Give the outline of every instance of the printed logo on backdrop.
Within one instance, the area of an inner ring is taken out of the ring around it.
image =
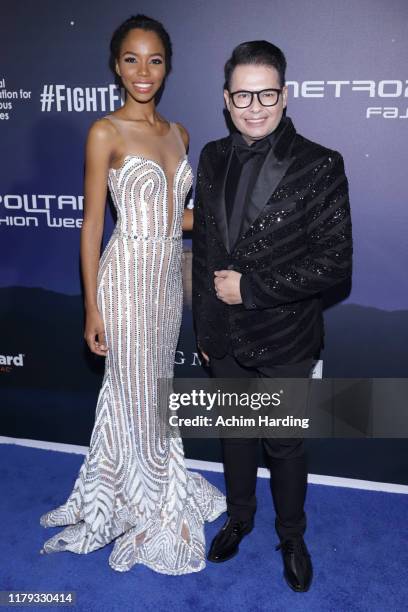
[[[125,90],[114,84],[110,84],[98,86],[72,87],[65,84],[44,84],[41,88],[39,99],[41,112],[95,112],[112,112],[123,104],[125,97]],[[38,98],[34,98],[33,92],[22,88],[8,89],[6,77],[0,76],[0,120],[10,120],[15,109],[21,103],[33,103],[38,104]]]
[[[82,226],[82,218],[84,195],[29,194],[0,194],[0,228],[5,226],[12,227],[48,227],[52,229],[80,229]],[[193,208],[193,199],[191,198],[187,204],[187,208]]]
[[[394,80],[390,79],[377,81],[371,80],[333,80],[287,81],[290,97],[295,98],[331,98],[336,99],[351,95],[363,102],[365,106],[365,118],[402,119],[408,119],[408,80]],[[367,97],[370,105],[366,106]]]
[[[21,102],[27,102],[32,101],[32,92],[21,88],[14,90],[7,89],[5,77],[0,77],[0,121],[6,121],[10,119],[15,106]]]
[[[41,112],[48,112],[54,111],[61,112],[76,112],[80,113],[85,112],[112,112],[123,104],[125,97],[125,90],[114,84],[110,84],[106,86],[71,87],[64,84],[44,84],[40,96]]]
[[[22,227],[48,227],[53,229],[82,228],[83,195],[28,194],[0,194],[0,228],[5,226]]]
[[[196,366],[202,366],[202,360],[197,352],[187,352],[183,350],[177,350],[175,354],[175,358],[174,362],[175,366],[186,365],[195,367]]]
[[[0,373],[8,373],[12,371],[16,368],[20,368],[24,367],[25,354],[20,353],[16,355],[6,355],[0,354]]]

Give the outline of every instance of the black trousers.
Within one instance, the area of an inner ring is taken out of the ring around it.
[[[276,530],[281,540],[298,535],[303,535],[306,528],[306,517],[304,508],[307,486],[307,464],[303,438],[262,438],[261,440],[266,462],[271,474],[270,485],[276,515],[275,524]],[[258,462],[259,442],[258,438],[222,438],[222,446],[227,499],[227,511],[230,516],[241,521],[251,520],[256,512],[256,485]],[[264,366],[260,368],[245,368],[230,353],[222,358],[210,358],[211,375],[218,378],[250,378],[261,377],[294,378],[308,378],[315,360],[310,359],[294,364],[274,366]]]

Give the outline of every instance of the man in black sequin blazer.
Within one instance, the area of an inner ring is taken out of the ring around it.
[[[299,136],[290,118],[284,116],[287,100],[285,81],[286,60],[281,50],[267,41],[254,41],[238,45],[225,67],[225,104],[236,130],[230,136],[207,144],[200,155],[194,212],[193,249],[193,310],[198,345],[214,376],[226,378],[258,377],[307,378],[324,342],[321,293],[351,276],[352,246],[348,186],[341,154]],[[261,441],[271,473],[271,487],[286,581],[296,591],[307,591],[312,581],[312,564],[303,537],[306,527],[304,508],[307,483],[307,467],[303,441],[299,439],[268,438]],[[212,561],[225,561],[237,553],[240,540],[253,529],[256,506],[255,490],[258,461],[258,439],[222,439],[229,519],[213,541],[208,557]]]

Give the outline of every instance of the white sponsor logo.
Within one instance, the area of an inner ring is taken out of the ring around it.
[[[21,353],[17,355],[0,355],[0,371],[11,371],[11,366],[22,367],[24,366],[24,359],[25,355]]]
[[[83,196],[67,195],[37,194],[6,194],[0,196],[0,226],[26,227],[28,226],[39,227],[40,223],[54,229],[74,228],[81,228],[82,224]]]
[[[177,350],[175,356],[175,365],[181,365],[198,366],[202,365],[202,361],[199,356],[197,352],[192,352],[189,358],[185,357],[185,352],[181,350]]]
[[[64,84],[44,84],[40,95],[41,111],[46,112],[56,111],[59,112],[95,112],[99,111],[104,112],[108,111],[112,112],[119,106],[123,104],[125,93],[123,89],[114,84],[110,84],[106,86],[82,87],[71,87]]]
[[[408,119],[408,107],[402,110],[397,107],[368,107],[366,111],[366,117],[367,119],[375,116],[379,116],[385,119]]]
[[[379,81],[367,80],[330,80],[326,81],[320,80],[318,81],[287,81],[286,85],[292,89],[291,96],[296,98],[300,97],[313,98],[333,97],[338,98],[350,92],[366,92],[368,97],[391,98],[408,98],[408,80],[383,80]]]
[[[5,194],[0,196],[0,228],[5,226],[14,227],[36,227],[45,226],[54,229],[80,229],[82,226],[82,216],[84,196],[44,194]],[[191,198],[188,207],[193,207]]]
[[[32,92],[21,88],[17,90],[11,90],[7,89],[6,78],[0,78],[0,121],[5,120],[9,120],[15,104],[18,104],[20,100],[25,101],[30,101],[31,99]]]
[[[331,80],[287,81],[291,97],[294,98],[339,98],[356,94],[362,99],[367,98],[393,99],[399,103],[405,103],[404,107],[394,106],[371,106],[366,108],[365,116],[368,120],[373,117],[380,117],[386,119],[408,119],[408,107],[405,102],[408,97],[408,80],[388,79],[379,81],[369,80]]]

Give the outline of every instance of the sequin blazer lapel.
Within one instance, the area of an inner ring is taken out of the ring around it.
[[[286,118],[284,128],[265,159],[251,195],[247,206],[240,233],[242,237],[260,214],[278,186],[293,160],[291,153],[296,131],[291,120]],[[232,154],[232,138],[228,137],[220,141],[216,157],[212,159],[212,168],[213,184],[211,206],[216,225],[226,250],[229,254],[230,249],[226,211],[225,192],[225,186]]]
[[[225,191],[226,181],[232,154],[232,142],[231,137],[221,140],[222,144],[218,150],[218,154],[213,160],[213,166],[212,170],[213,178],[213,184],[212,197],[210,201],[217,228],[227,252],[230,250],[228,229],[225,198]]]

